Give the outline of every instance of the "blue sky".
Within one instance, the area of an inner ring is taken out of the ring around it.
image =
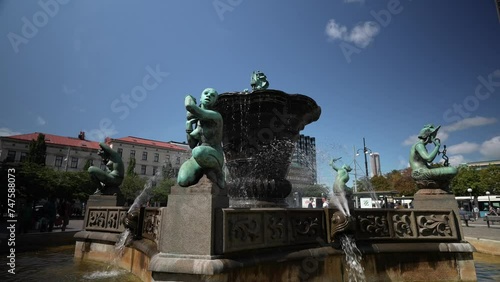
[[[342,157],[343,162],[353,165],[354,149],[362,148],[364,136],[368,148],[381,154],[382,173],[406,167],[410,145],[424,124],[443,125],[439,135],[453,163],[500,159],[500,24],[493,0],[417,1],[344,1],[252,0],[144,1],[52,0],[30,1],[2,0],[0,4],[0,41],[2,108],[0,112],[0,135],[42,132],[74,137],[83,129],[90,139],[101,141],[106,136],[117,138],[129,135],[165,141],[185,141],[183,99],[188,93],[197,97],[205,87],[214,87],[220,93],[248,89],[251,72],[259,69],[267,75],[271,88],[311,96],[322,108],[322,115],[316,123],[308,125],[302,133],[316,137],[318,154],[319,182],[332,186],[334,175],[326,164],[333,157]],[[356,159],[364,168],[362,155]]]

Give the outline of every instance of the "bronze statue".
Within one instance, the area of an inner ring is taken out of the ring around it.
[[[94,194],[102,194],[106,188],[107,189],[117,187],[122,183],[124,176],[124,165],[120,155],[109,147],[109,146],[102,142],[98,144],[102,149],[98,151],[98,155],[103,159],[103,161],[106,165],[106,172],[98,167],[94,166],[89,167],[88,170],[92,180],[96,183],[101,187],[96,190]]]
[[[252,73],[251,80],[251,86],[253,91],[258,90],[264,90],[268,88],[269,87],[269,83],[266,76],[263,72],[259,71],[255,71]]]
[[[185,105],[187,112],[186,131],[188,144],[192,150],[192,158],[183,163],[179,171],[177,182],[182,187],[187,187],[196,184],[201,179],[204,174],[213,182],[219,185],[222,189],[225,184],[225,179],[223,170],[224,158],[221,142],[222,142],[222,135],[223,123],[222,116],[216,111],[212,109],[217,99],[218,95],[217,91],[212,88],[207,88],[202,92],[200,100],[200,106],[196,106],[196,99],[189,94],[185,99]]]
[[[347,200],[345,196],[345,191],[347,187],[346,184],[349,180],[349,173],[352,169],[350,166],[345,164],[340,167],[335,166],[335,162],[342,158],[338,158],[331,160],[330,165],[337,173],[337,175],[333,185],[333,196],[332,200],[334,205],[345,215],[350,216],[350,213]]]
[[[418,183],[416,184],[423,188],[440,188],[447,189],[449,182],[457,173],[457,169],[454,167],[443,166],[445,167],[431,167],[432,162],[440,152],[439,150],[441,145],[439,138],[436,138],[437,133],[441,126],[435,127],[431,124],[429,124],[424,126],[419,135],[419,141],[411,147],[410,156],[410,164],[412,171],[412,178]],[[426,145],[432,143],[436,145],[430,153],[427,150]],[[445,158],[445,165],[447,162],[447,157]]]

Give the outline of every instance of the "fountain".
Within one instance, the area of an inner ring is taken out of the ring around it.
[[[195,97],[186,96],[185,104],[187,111],[186,132],[189,143],[193,149],[193,157],[181,167],[177,185],[172,187],[167,208],[138,208],[131,211],[121,206],[87,207],[84,230],[76,234],[75,258],[109,261],[115,259],[113,248],[127,227],[134,237],[124,249],[118,265],[129,270],[145,281],[361,281],[365,279],[372,281],[475,281],[476,277],[472,255],[474,248],[464,240],[458,215],[445,194],[425,194],[424,201],[431,200],[433,207],[407,210],[334,208],[308,209],[287,208],[284,199],[290,192],[290,183],[285,179],[294,145],[300,131],[308,124],[319,119],[321,108],[308,96],[267,89],[269,85],[263,73],[257,72],[252,75],[252,91],[217,94],[215,90],[208,88],[202,92],[201,105],[197,107]],[[226,172],[220,157],[221,147],[224,151]],[[219,135],[220,116],[225,123]],[[345,184],[345,179],[339,178],[339,182]]]

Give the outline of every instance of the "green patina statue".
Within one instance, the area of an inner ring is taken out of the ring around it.
[[[269,83],[266,76],[263,72],[259,71],[254,71],[252,74],[251,79],[251,83],[252,91],[259,90],[264,90],[268,88],[269,87]]]
[[[204,174],[213,182],[217,184],[220,188],[224,188],[225,180],[223,169],[224,161],[224,157],[221,143],[222,139],[223,120],[221,114],[212,109],[218,97],[217,91],[211,88],[207,88],[201,93],[200,106],[196,106],[196,99],[190,95],[186,96],[185,101],[185,105],[187,112],[186,130],[188,143],[192,151],[192,157],[181,165],[178,175],[177,182],[182,187],[187,187],[196,184],[201,179]]]
[[[334,196],[332,200],[333,204],[345,215],[349,216],[350,214],[348,204],[345,197],[346,188],[347,188],[346,184],[349,180],[349,173],[352,169],[350,166],[345,164],[340,167],[335,166],[335,162],[342,158],[332,159],[332,160],[329,164],[337,173],[333,186],[333,192]]]
[[[98,151],[98,155],[102,157],[105,164],[106,162],[106,172],[98,167],[94,166],[89,167],[88,170],[92,180],[96,183],[101,187],[96,190],[94,194],[102,194],[106,188],[107,189],[117,187],[122,183],[124,176],[124,165],[120,155],[109,147],[109,146],[102,142],[98,144],[102,149]]]
[[[441,147],[440,139],[436,137],[437,133],[441,126],[435,127],[431,123],[423,127],[418,137],[420,140],[411,147],[410,156],[410,164],[412,171],[412,177],[421,188],[442,188],[447,189],[449,182],[457,173],[457,168],[448,166],[447,158],[443,153],[443,157],[445,160],[445,167],[431,167],[432,162],[439,153],[440,145]],[[431,143],[435,145],[434,149],[429,153],[426,148],[426,145]]]

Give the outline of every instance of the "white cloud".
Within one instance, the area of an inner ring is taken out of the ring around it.
[[[476,117],[470,118],[466,118],[450,125],[445,126],[444,125],[442,129],[447,132],[451,132],[468,129],[468,128],[486,125],[496,123],[498,119],[494,118],[488,118],[477,116]]]
[[[403,145],[405,145],[406,146],[415,144],[419,139],[418,140],[418,135],[411,135],[413,136],[409,136],[406,140],[403,141]]]
[[[379,33],[380,29],[379,25],[374,22],[368,21],[363,23],[359,23],[355,26],[354,26],[350,32],[347,27],[336,23],[334,19],[332,19],[327,23],[325,31],[327,35],[329,40],[341,40],[347,42],[353,43],[361,48],[366,48],[373,40],[375,36]]]
[[[46,123],[46,121],[41,117],[39,116],[38,115],[36,120],[38,125],[45,125]]]
[[[480,153],[486,157],[490,160],[496,159],[500,159],[500,136],[495,136],[493,138],[482,143],[480,150]]]
[[[459,166],[461,164],[466,163],[466,161],[463,155],[454,155],[449,157],[449,162],[451,166]]]
[[[480,147],[479,144],[467,142],[462,142],[462,143],[454,145],[447,147],[447,150],[449,154],[466,154],[478,151]]]
[[[8,128],[3,127],[1,128],[0,129],[0,136],[9,136],[22,134],[22,133],[14,131]]]

